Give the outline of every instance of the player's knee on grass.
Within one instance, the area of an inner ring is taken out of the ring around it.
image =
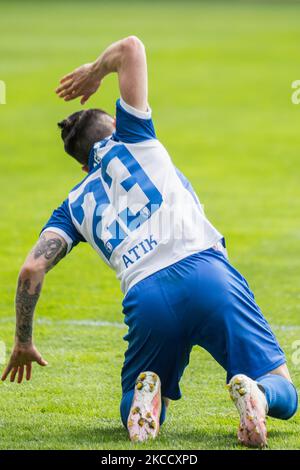
[[[127,427],[127,422],[134,395],[134,389],[132,389],[124,394],[121,401],[120,408],[121,419],[123,424],[126,429]],[[162,398],[162,403],[160,419],[160,426],[163,424],[166,418],[166,405],[163,399]]]

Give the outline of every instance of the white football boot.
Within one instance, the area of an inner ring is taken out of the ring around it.
[[[140,373],[136,381],[134,396],[128,418],[127,427],[131,441],[138,442],[142,442],[147,440],[150,438],[155,438],[159,432],[160,424],[159,425],[161,410],[161,384],[158,375],[148,371]]]
[[[228,385],[230,396],[234,403],[240,415],[240,423],[238,431],[238,441],[248,447],[257,447],[264,448],[267,444],[266,416],[268,407],[265,395],[261,390],[256,382],[245,375],[240,374],[233,377]]]

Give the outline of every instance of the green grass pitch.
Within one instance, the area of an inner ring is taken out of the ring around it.
[[[299,198],[300,107],[291,103],[291,82],[299,78],[300,4],[260,2],[182,2],[35,2],[10,2],[1,5],[0,79],[6,82],[8,104],[0,106],[1,177],[0,220],[0,340],[6,343],[8,354],[13,344],[14,322],[14,295],[18,269],[48,216],[82,177],[79,167],[69,158],[65,157],[56,126],[57,121],[79,108],[78,102],[62,103],[53,94],[59,77],[85,61],[93,60],[107,44],[129,34],[137,34],[147,46],[150,81],[150,102],[158,136],[168,149],[176,164],[189,178],[197,191],[210,219],[226,236],[231,260],[247,278],[265,315],[270,322],[285,351],[296,385],[300,386],[300,366],[293,358],[293,343],[300,338],[299,269]],[[122,295],[115,277],[90,248],[81,244],[48,275],[36,313],[35,342],[50,364],[45,370],[35,365],[32,382],[21,385],[0,383],[0,449],[133,449],[119,419],[120,373],[125,347],[121,308]],[[227,395],[224,372],[205,351],[195,348],[182,382],[183,399],[172,404],[158,440],[140,447],[155,449],[236,449],[237,414]],[[299,414],[287,423],[268,419],[270,449],[295,449],[300,447]],[[102,107],[113,113],[118,95],[116,77],[107,77],[102,90],[85,107]]]

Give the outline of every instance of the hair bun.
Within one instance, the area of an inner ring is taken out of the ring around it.
[[[61,121],[57,124],[60,129],[64,130],[71,127],[71,123],[69,119],[65,119]]]

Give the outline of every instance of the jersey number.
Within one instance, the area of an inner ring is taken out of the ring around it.
[[[93,216],[92,225],[93,237],[97,245],[107,259],[109,260],[115,248],[127,237],[129,232],[131,232],[139,227],[146,221],[158,210],[162,203],[162,196],[156,187],[133,156],[124,145],[118,145],[114,147],[103,157],[101,169],[102,178],[110,189],[114,181],[107,171],[109,163],[115,158],[119,159],[126,168],[130,175],[119,183],[127,193],[137,184],[148,200],[148,201],[140,210],[134,213],[129,206],[118,213],[116,218],[109,226],[103,227],[103,217],[105,211],[111,203],[100,178],[96,178],[85,185],[84,191],[71,205],[71,209],[74,217],[81,226],[84,219],[84,202],[85,198],[89,193],[93,194],[96,204]],[[109,238],[104,242],[101,237],[104,229],[109,232]],[[119,218],[125,226],[125,231],[121,226],[118,220]]]

